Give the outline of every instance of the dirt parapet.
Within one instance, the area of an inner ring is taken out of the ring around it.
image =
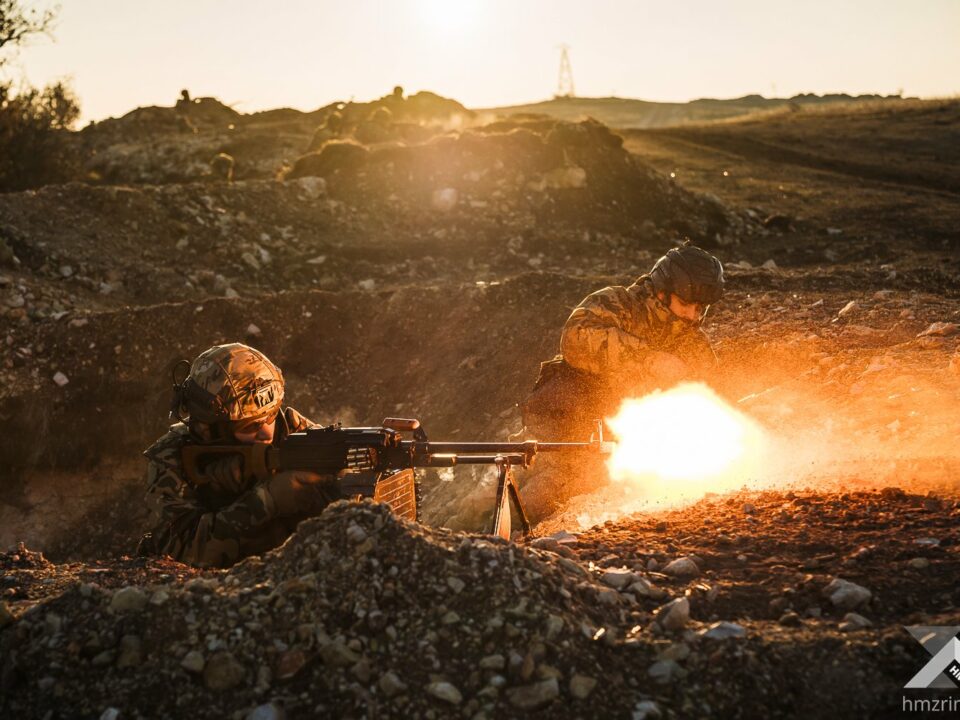
[[[352,139],[367,144],[387,142],[421,143],[438,133],[473,124],[475,115],[456,101],[425,91],[406,96],[400,90],[368,103],[336,102],[311,112],[283,109],[244,114],[211,97],[180,99],[174,107],[142,107],[122,116],[92,124],[73,136],[73,143],[84,158],[84,181],[112,184],[163,184],[218,180],[210,166],[211,158],[224,153],[235,159],[235,180],[272,179],[305,151],[331,139]]]
[[[157,717],[192,712],[240,718],[255,710],[270,717],[375,712],[388,718],[452,713],[518,718],[538,709],[557,717],[689,714],[710,717],[874,716],[899,708],[898,690],[929,657],[898,624],[904,607],[913,608],[916,623],[956,623],[956,616],[937,613],[940,594],[950,594],[949,572],[956,564],[953,533],[938,532],[939,547],[859,543],[876,536],[876,510],[902,513],[918,501],[941,522],[956,510],[949,500],[914,498],[892,488],[886,493],[837,496],[810,494],[752,496],[702,503],[692,512],[626,520],[587,533],[540,539],[527,546],[408,524],[380,505],[339,503],[307,522],[281,548],[225,571],[199,573],[165,561],[116,561],[101,572],[51,564],[23,548],[0,557],[21,601],[1,631],[3,710],[30,719],[67,707],[86,716],[108,711]],[[847,527],[838,543],[821,539],[823,513],[842,515]],[[943,580],[920,601],[913,586],[926,572]],[[831,595],[838,578],[857,593]],[[881,572],[892,563],[904,567],[902,574]],[[871,683],[850,683],[854,677],[871,677]]]
[[[396,207],[405,223],[421,223],[425,214],[447,213],[453,222],[460,218],[481,215],[492,219],[518,213],[531,214],[537,223],[573,223],[587,225],[596,231],[638,234],[645,223],[713,245],[718,237],[735,230],[738,220],[716,202],[684,193],[665,178],[652,173],[622,148],[622,139],[600,123],[590,120],[579,123],[524,123],[499,133],[481,129],[436,138],[422,145],[375,148],[367,152],[356,144],[332,143],[298,160],[287,177],[291,179],[316,175],[326,178],[333,197],[374,210]]]

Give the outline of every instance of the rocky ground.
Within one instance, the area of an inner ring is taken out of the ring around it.
[[[952,625],[960,622],[956,582],[959,501],[887,488],[879,492],[766,492],[705,499],[681,511],[653,513],[521,543],[406,524],[393,518],[383,505],[340,503],[301,527],[283,548],[225,571],[199,572],[168,561],[136,560],[56,565],[22,547],[1,557],[6,603],[14,602],[18,618],[4,617],[2,680],[7,711],[18,717],[99,717],[112,710],[124,717],[178,716],[186,712],[238,718],[415,716],[516,717],[539,711],[576,717],[892,717],[898,714],[902,682],[923,665],[926,655],[901,625]]]
[[[960,266],[955,162],[956,103],[900,103],[897,110],[824,110],[707,126],[614,134],[602,125],[525,117],[484,125],[448,100],[387,97],[367,108],[330,108],[311,118],[279,113],[244,116],[206,100],[178,109],[147,109],[85,132],[104,163],[96,180],[0,196],[0,296],[5,304],[0,372],[0,498],[2,694],[0,713],[15,717],[159,717],[201,712],[216,717],[507,717],[528,714],[580,717],[893,717],[899,713],[902,686],[927,658],[903,625],[959,625],[955,576],[960,424]],[[490,511],[491,487],[483,473],[425,477],[424,525],[410,527],[373,505],[336,505],[272,554],[221,572],[129,557],[144,523],[140,450],[163,432],[172,366],[216,342],[241,339],[261,347],[284,368],[291,404],[317,420],[370,425],[389,415],[419,416],[433,439],[496,439],[521,429],[516,404],[533,383],[538,362],[553,355],[563,318],[585,294],[606,284],[631,282],[683,233],[712,249],[727,265],[731,290],[706,321],[724,368],[711,382],[721,396],[760,423],[773,451],[757,477],[709,496],[660,498],[597,479],[595,491],[552,510],[529,539],[512,544],[475,534]],[[206,157],[224,134],[239,132],[250,141],[236,154],[235,182],[219,182],[166,147]],[[335,110],[345,118],[337,136],[325,123]]]

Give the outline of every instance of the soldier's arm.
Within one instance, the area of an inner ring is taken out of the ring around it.
[[[189,556],[188,552],[201,519],[207,511],[199,501],[194,490],[183,477],[177,464],[152,457],[148,462],[147,477],[148,488],[147,498],[157,516],[157,522],[152,532],[158,553],[171,556],[179,561],[193,563],[194,559]]]
[[[643,371],[645,359],[652,350],[644,339],[624,331],[620,326],[619,315],[619,306],[615,299],[596,293],[587,298],[573,311],[565,324],[561,336],[561,352],[567,363],[578,369],[595,374],[614,373],[636,374]]]
[[[159,552],[185,563],[206,567],[223,567],[231,565],[242,557],[244,544],[259,535],[267,524],[280,517],[307,517],[317,514],[328,504],[339,498],[334,477],[301,472],[280,473],[240,494],[231,504],[213,511],[200,502],[193,487],[184,479],[177,466],[151,460],[149,464],[150,493],[159,507],[161,521],[154,533]]]

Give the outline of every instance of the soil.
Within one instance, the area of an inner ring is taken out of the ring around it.
[[[2,713],[14,717],[162,717],[192,712],[218,717],[515,717],[895,717],[904,698],[934,698],[934,691],[902,690],[929,657],[904,625],[960,625],[956,584],[960,400],[960,178],[955,160],[958,102],[907,102],[784,113],[729,123],[614,133],[598,123],[521,118],[455,131],[444,125],[412,141],[403,118],[377,117],[394,139],[365,143],[355,135],[309,148],[318,118],[234,116],[208,101],[184,137],[259,124],[270,172],[237,158],[235,182],[206,180],[150,147],[161,127],[176,148],[177,110],[152,108],[98,129],[103,147],[122,145],[162,170],[132,180],[143,164],[117,156],[115,175],[0,197],[0,293],[4,349],[0,377],[0,538]],[[490,512],[491,486],[483,471],[425,476],[424,525],[407,525],[373,504],[338,504],[305,525],[279,550],[222,572],[130,557],[144,524],[141,450],[163,432],[173,364],[217,342],[242,339],[262,349],[284,369],[291,404],[317,421],[375,425],[383,416],[419,416],[432,439],[501,439],[522,429],[516,404],[532,386],[538,363],[554,354],[562,321],[584,295],[604,285],[629,283],[685,233],[723,259],[731,289],[704,324],[722,361],[713,389],[761,426],[772,452],[758,476],[702,495],[661,497],[596,476],[593,491],[556,508],[527,539],[509,543],[478,534]],[[853,606],[838,607],[823,591],[837,577],[870,590]],[[273,146],[303,120],[281,181]],[[697,570],[691,578],[665,573],[669,562],[687,556]]]

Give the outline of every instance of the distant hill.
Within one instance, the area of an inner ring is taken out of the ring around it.
[[[824,95],[802,94],[789,98],[767,98],[760,95],[750,95],[733,99],[700,99],[685,103],[665,103],[613,97],[597,98],[564,97],[530,104],[482,109],[475,111],[480,115],[503,117],[518,114],[539,114],[574,122],[590,116],[614,128],[645,128],[664,127],[718,120],[781,108],[881,100],[900,101],[901,96],[830,94]]]

